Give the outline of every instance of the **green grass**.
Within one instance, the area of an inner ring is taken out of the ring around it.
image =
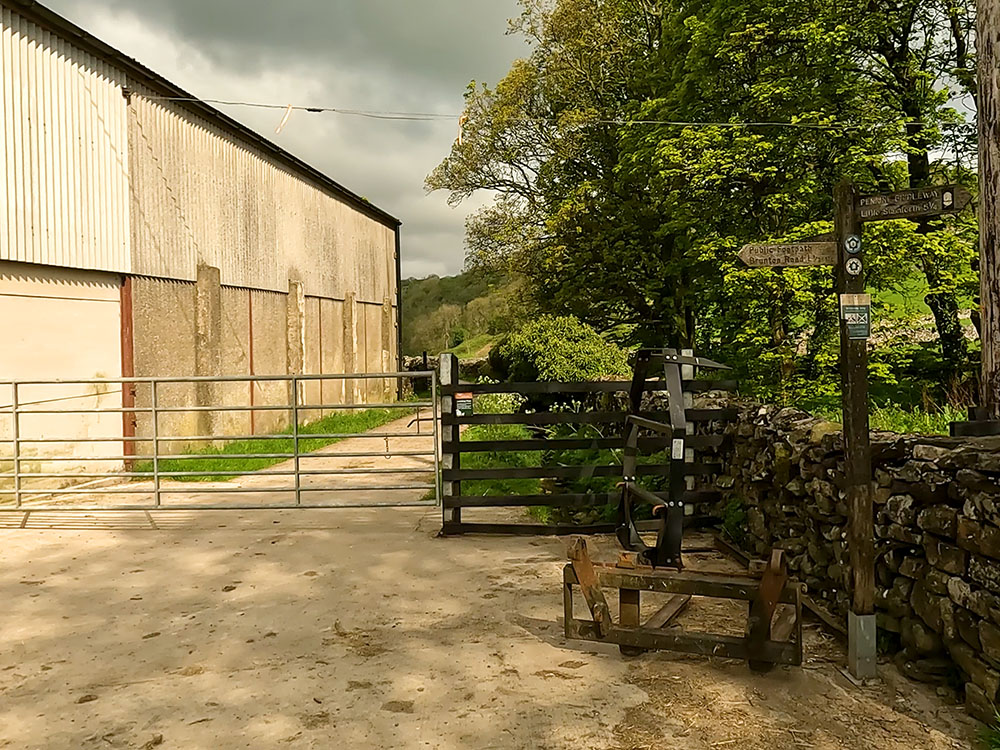
[[[980,742],[983,750],[1000,750],[1000,711],[997,711],[995,717],[994,722],[981,730],[980,735]]]
[[[461,469],[514,468],[538,466],[538,452],[493,451],[480,453],[468,453],[462,455]],[[462,485],[462,495],[532,495],[541,493],[541,483],[539,479],[503,479],[501,480],[463,480]],[[534,436],[524,425],[477,425],[468,427],[461,436],[462,442],[475,441],[528,440]]]
[[[468,339],[448,351],[455,354],[460,359],[470,359],[477,358],[494,343],[497,337],[490,334],[479,334]]]
[[[921,409],[907,410],[896,406],[876,407],[872,410],[870,421],[872,429],[876,430],[894,432],[902,434],[950,434],[950,422],[965,421],[967,416],[964,411],[948,406],[943,407],[933,412],[929,412]]]
[[[899,289],[877,291],[873,293],[873,302],[885,306],[888,317],[895,319],[907,319],[919,316],[926,316],[931,314],[930,308],[924,300],[928,287],[925,278],[914,276],[904,282]]]
[[[261,457],[233,457],[242,454],[289,454],[294,452],[294,441],[291,427],[277,433],[283,437],[233,441],[218,447],[208,447],[191,452],[198,458],[183,459],[173,458],[160,459],[158,468],[160,472],[191,472],[169,478],[176,481],[224,481],[241,475],[268,468],[289,459]],[[413,413],[413,409],[404,406],[398,408],[351,411],[338,411],[320,420],[299,427],[299,452],[304,453],[316,451],[345,439],[315,438],[301,437],[313,434],[339,434],[352,435],[366,432]],[[135,472],[152,472],[152,462],[136,463]],[[225,475],[208,475],[199,472],[225,472]]]
[[[930,412],[919,408],[909,409],[896,405],[876,406],[872,407],[870,414],[870,429],[874,431],[892,432],[902,434],[941,435],[949,435],[951,422],[965,421],[967,416],[964,411],[950,406],[945,406]],[[841,410],[824,408],[813,410],[813,415],[836,422],[842,422]]]

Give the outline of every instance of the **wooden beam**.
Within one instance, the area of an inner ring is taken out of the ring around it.
[[[842,395],[846,470],[847,478],[846,494],[849,513],[848,543],[853,581],[852,611],[858,615],[873,615],[875,610],[875,568],[871,454],[869,425],[867,340],[850,338],[844,316],[840,314]],[[840,257],[837,273],[838,291],[842,294],[861,294],[865,292],[864,247],[848,253],[849,238],[861,238],[861,225],[856,214],[856,192],[852,183],[844,180],[835,189],[835,221]],[[861,270],[855,274],[848,271],[848,261],[862,263]]]
[[[447,481],[513,479],[537,478],[586,479],[597,477],[616,477],[621,478],[622,470],[621,466],[549,466],[488,469],[444,469],[441,476]],[[722,474],[721,464],[709,463],[684,463],[684,474],[690,476],[700,476]],[[669,477],[671,468],[669,464],[642,464],[636,467],[636,476],[645,477]]]
[[[538,382],[472,383],[442,386],[442,394],[447,395],[462,392],[477,394],[510,393],[518,393],[523,395],[534,394],[587,393],[603,393],[628,392],[631,386],[631,381],[605,381],[579,382],[542,381]],[[689,380],[684,382],[684,390],[699,393],[714,391],[736,391],[739,383],[735,380]]]
[[[583,538],[577,537],[570,544],[568,554],[578,583],[591,612],[599,637],[607,636],[612,624],[610,610],[599,584],[593,564],[588,554],[586,542]],[[638,607],[638,596],[636,596],[636,607]]]
[[[654,629],[660,629],[670,625],[673,620],[686,608],[692,598],[691,595],[674,595],[647,620],[643,627]]]
[[[536,506],[563,507],[602,505],[617,501],[620,495],[619,490],[612,493],[570,493],[526,495],[446,496],[443,501],[446,507],[482,508],[487,507],[532,507]],[[713,490],[696,490],[683,493],[682,499],[686,503],[693,504],[715,502],[720,498],[720,492]],[[658,500],[669,500],[669,492],[655,493]],[[658,524],[660,521],[653,519],[651,523]]]
[[[442,412],[442,425],[484,425],[507,424],[539,425],[554,424],[603,424],[614,423],[623,424],[626,412],[543,412],[527,414],[520,413],[500,414],[479,414],[461,417]],[[685,415],[688,422],[735,421],[738,417],[738,410],[734,408],[716,408],[714,409],[687,409]],[[669,412],[650,412],[642,416],[662,420],[669,418]]]
[[[621,449],[623,444],[621,436],[612,438],[574,439],[557,439],[551,440],[543,438],[518,440],[489,441],[485,440],[453,442],[443,442],[443,447],[446,452],[472,453],[513,451],[518,452],[604,449]],[[727,435],[690,435],[685,438],[686,447],[697,449],[718,447],[726,443]],[[658,438],[640,438],[637,443],[638,450],[645,452],[661,451],[671,447],[671,438],[662,437]]]
[[[568,638],[611,643],[646,650],[664,650],[723,658],[746,660],[750,654],[745,637],[682,632],[655,631],[644,628],[629,628],[614,626],[606,637],[600,637],[593,622],[573,619],[566,628]],[[796,643],[766,641],[756,659],[777,664],[795,665],[800,662]]]

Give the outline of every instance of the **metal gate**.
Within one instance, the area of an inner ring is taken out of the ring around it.
[[[134,378],[0,382],[0,512],[44,512],[112,510],[263,510],[419,506],[437,506],[441,496],[437,373],[427,372],[326,375]],[[399,398],[416,390],[421,397]]]

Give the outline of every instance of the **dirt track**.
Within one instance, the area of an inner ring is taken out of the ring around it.
[[[856,690],[834,669],[841,649],[810,626],[807,666],[754,677],[742,664],[654,655],[624,661],[613,648],[563,642],[558,624],[564,540],[474,537],[437,540],[438,516],[425,509],[166,513],[130,514],[86,518],[33,514],[25,530],[10,516],[0,534],[0,633],[0,746],[16,748],[390,748],[848,748],[967,748],[976,726],[956,708],[885,670],[888,682],[879,688]]]

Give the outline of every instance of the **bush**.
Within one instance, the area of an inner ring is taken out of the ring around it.
[[[738,546],[742,547],[745,540],[746,518],[746,512],[742,500],[738,498],[731,498],[723,510],[722,528],[727,537]]]
[[[457,347],[470,338],[469,331],[463,327],[459,326],[451,329],[449,340],[449,348],[453,348]]]
[[[591,380],[605,376],[626,376],[628,372],[625,352],[614,344],[607,341],[593,328],[574,317],[543,316],[523,326],[504,339],[491,353],[491,366],[510,381],[527,381],[552,380],[574,382]]]

